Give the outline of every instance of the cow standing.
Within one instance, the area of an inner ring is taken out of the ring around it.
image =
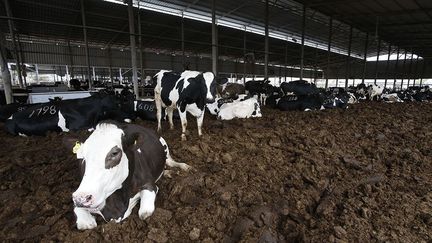
[[[165,140],[157,135],[154,131],[137,125],[127,124],[120,124],[113,122],[102,122],[96,126],[95,130],[84,143],[75,146],[74,151],[78,159],[83,159],[80,163],[81,177],[81,182],[78,188],[72,195],[77,228],[81,230],[96,228],[97,224],[95,218],[92,214],[99,214],[107,221],[115,220],[116,223],[128,218],[136,204],[140,204],[138,213],[139,217],[143,220],[152,215],[155,209],[155,200],[158,190],[156,183],[163,174],[165,165],[172,167],[178,167],[184,170],[189,170],[188,165],[174,161],[171,156]]]
[[[186,141],[186,132],[187,122],[186,111],[193,115],[197,119],[198,135],[202,136],[202,126],[204,117],[205,105],[214,101],[216,97],[216,81],[214,74],[210,72],[201,73],[196,71],[183,71],[180,75],[170,71],[162,70],[154,76],[157,77],[157,83],[155,89],[155,101],[157,110],[158,128],[160,132],[161,128],[162,107],[166,107],[166,111],[169,119],[170,129],[173,129],[173,123],[172,119],[174,110],[178,108],[182,127],[182,132],[181,139]]]

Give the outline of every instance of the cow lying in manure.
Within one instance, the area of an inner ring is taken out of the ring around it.
[[[137,125],[129,124],[120,124],[109,120],[98,124],[92,133],[83,144],[76,143],[73,151],[81,161],[80,165],[81,173],[81,182],[78,188],[72,195],[77,228],[81,230],[96,228],[97,224],[93,214],[99,214],[107,221],[115,220],[119,222],[127,218],[131,213],[135,205],[139,203],[138,215],[143,220],[152,215],[155,209],[155,200],[158,189],[156,183],[163,174],[165,165],[172,167],[178,167],[186,171],[190,168],[187,164],[174,161],[171,156],[167,145],[164,139],[151,130]]]

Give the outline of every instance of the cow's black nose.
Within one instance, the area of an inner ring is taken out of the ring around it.
[[[208,103],[212,103],[216,100],[213,98],[211,99],[206,99],[206,102]]]

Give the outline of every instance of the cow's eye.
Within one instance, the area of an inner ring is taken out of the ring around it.
[[[108,169],[112,168],[119,164],[122,156],[122,152],[120,148],[118,146],[114,146],[107,155],[105,159],[105,168]]]

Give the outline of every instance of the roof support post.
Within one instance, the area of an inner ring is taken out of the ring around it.
[[[20,56],[19,56],[15,33],[13,20],[11,19],[10,18],[12,18],[12,14],[11,9],[9,4],[9,0],[4,0],[4,2],[6,10],[7,17],[9,18],[8,21],[8,25],[10,34],[11,34],[12,42],[13,47],[16,61],[17,72],[18,76],[19,85],[22,89],[24,86],[22,76],[20,58]]]
[[[411,86],[410,85],[410,79],[412,74],[411,70],[412,71],[413,56],[412,47],[411,49],[411,55],[409,67],[408,76],[407,83],[407,87]]]
[[[243,33],[243,84],[245,84],[246,80],[245,82],[246,76],[246,47],[246,25]]]
[[[405,54],[404,55],[404,59],[402,69],[403,74],[402,72],[401,87],[401,91],[403,88],[403,83],[405,75],[405,66],[406,62],[407,52],[408,51],[404,50]]]
[[[135,97],[138,99],[139,97],[138,81],[137,70],[136,46],[135,34],[134,17],[132,0],[128,0],[128,10],[129,22],[130,42],[131,55],[132,73],[132,78]]]
[[[27,74],[26,70],[25,61],[22,49],[22,47],[19,35],[17,32],[16,36],[18,44],[18,52],[20,56],[20,60],[22,76],[24,84],[24,88],[25,87],[27,86],[27,82],[26,78]]]
[[[316,86],[317,78],[318,74],[317,76],[318,60],[318,50],[316,47],[315,52],[314,68],[313,73],[313,81]]]
[[[348,54],[346,58],[346,72],[345,89],[349,88],[348,87],[348,82],[350,74],[350,60],[351,54],[352,38],[353,28],[354,27],[350,26],[349,37],[348,50]]]
[[[378,39],[377,50],[377,56],[375,66],[375,76],[374,83],[376,86],[378,75],[378,66],[380,53],[381,45],[381,39]]]
[[[333,24],[333,17],[330,17],[329,23],[329,27],[328,34],[329,32],[328,39],[327,57],[326,74],[325,89],[329,88],[328,87],[329,76],[330,70],[330,62],[331,50],[332,38],[333,30],[332,32]]]
[[[388,56],[386,64],[385,73],[385,77],[384,88],[386,88],[388,79],[388,71],[390,59],[391,53],[391,46],[389,43],[388,50]]]
[[[413,86],[417,85],[416,84],[416,79],[418,76],[418,68],[419,64],[418,66],[419,60],[419,55],[417,55],[416,62],[415,72],[413,78]]]
[[[400,48],[398,45],[397,50],[397,56],[395,64],[394,73],[394,77],[393,90],[396,90],[396,84],[398,73],[398,66],[399,60]]]
[[[264,70],[264,79],[267,80],[268,80],[268,72],[269,54],[269,0],[266,0],[265,3],[265,45],[264,49],[265,53],[264,52],[265,57]]]
[[[3,83],[4,92],[5,92],[6,103],[8,104],[13,103],[13,96],[11,80],[11,76],[8,65],[6,57],[6,39],[4,33],[3,33],[0,28],[0,66]]]
[[[217,71],[218,58],[217,34],[216,17],[216,0],[212,0],[212,71],[216,77],[217,76],[218,69]]]
[[[140,56],[139,54],[140,64],[140,71],[141,75],[140,75],[142,83],[144,81],[145,77],[145,75],[143,67],[143,46],[142,33],[141,18],[141,14],[140,5],[141,1],[138,1],[138,11],[137,15],[138,33],[139,48]]]
[[[87,69],[87,76],[89,80],[88,86],[89,84],[89,89],[92,89],[93,85],[93,82],[90,75],[90,64],[89,51],[87,35],[86,18],[85,11],[85,7],[84,0],[80,0],[81,6],[81,15],[82,19],[83,31],[85,46],[86,63]]]
[[[285,49],[284,64],[284,82],[288,81],[287,80],[287,66],[288,50],[288,45],[286,42]]]
[[[39,84],[39,71],[38,64],[35,64],[35,72],[36,76],[35,74],[36,78],[35,76],[36,80],[36,83]],[[66,76],[68,76],[69,72],[67,64],[66,67]]]
[[[301,46],[301,55],[300,72],[300,80],[303,80],[304,58],[304,47],[305,37],[306,19],[306,5],[303,5],[302,23],[302,29]]]
[[[95,68],[93,65],[92,70],[92,75],[94,80],[97,80],[95,72]]]
[[[181,41],[182,57],[182,66],[185,71],[187,69],[185,65],[185,48],[184,31],[184,17],[182,12],[181,27]]]
[[[113,77],[112,62],[112,56],[111,47],[109,47],[107,51],[108,51],[108,55],[109,69],[109,76],[111,84],[112,87],[113,85]]]
[[[427,60],[423,59],[422,72],[420,80],[420,87],[422,87],[424,74],[425,73],[426,61]]]
[[[366,74],[367,58],[368,47],[369,37],[369,32],[367,32],[366,35],[365,45],[364,49],[363,66],[362,85],[363,84],[364,84]]]
[[[122,69],[123,68],[119,68],[119,78],[120,84],[123,82]]]
[[[69,39],[68,42],[68,52],[70,63],[70,79],[73,78],[74,78],[74,70],[73,66],[74,64],[73,59],[72,50]]]

